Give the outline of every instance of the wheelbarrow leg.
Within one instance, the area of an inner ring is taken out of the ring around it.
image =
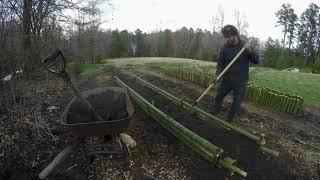
[[[42,179],[46,179],[57,167],[60,163],[64,161],[71,152],[77,147],[78,147],[81,141],[80,139],[77,139],[74,143],[68,146],[56,156],[52,162],[43,170],[41,172],[39,175],[39,178]]]

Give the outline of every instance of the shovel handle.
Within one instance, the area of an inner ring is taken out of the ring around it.
[[[205,94],[207,94],[210,89],[214,86],[214,83],[210,84],[210,85],[201,95],[196,101],[196,104],[203,98]]]

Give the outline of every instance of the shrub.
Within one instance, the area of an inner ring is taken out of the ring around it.
[[[308,73],[312,73],[312,68],[311,67],[307,67],[305,68],[304,68],[303,72]]]
[[[312,73],[320,74],[320,59],[317,59],[315,63],[312,67]]]

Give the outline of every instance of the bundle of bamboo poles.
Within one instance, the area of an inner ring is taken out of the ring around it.
[[[189,112],[191,112],[195,114],[198,118],[206,122],[210,125],[223,128],[234,132],[244,136],[253,141],[257,144],[259,148],[258,149],[265,154],[270,155],[276,157],[278,156],[279,152],[273,150],[266,147],[265,146],[265,137],[263,134],[259,137],[238,127],[234,126],[233,125],[214,116],[204,111],[199,108],[193,106],[185,101],[184,101],[157,87],[135,75],[131,74],[132,77],[134,77],[135,81],[142,85],[143,86],[152,90],[167,99],[171,101],[176,105],[181,108]]]
[[[300,96],[292,94],[269,88],[253,85],[248,85],[246,91],[245,100],[269,108],[267,109],[278,111],[290,113],[295,113],[302,108],[304,99]],[[192,82],[199,85],[203,87],[208,87],[211,80],[213,76],[211,73],[203,72],[199,72],[199,70],[194,69],[188,70],[181,68],[175,69],[164,69],[164,72],[169,76],[188,81]]]
[[[117,77],[115,77],[116,83],[126,89],[133,100],[150,116],[155,120],[163,127],[175,136],[185,144],[192,149],[201,156],[210,162],[219,167],[223,167],[230,171],[231,174],[237,173],[245,178],[247,175],[247,173],[236,166],[235,165],[236,160],[232,159],[228,157],[223,157],[223,149],[216,146],[211,143],[205,139],[196,134],[179,123],[169,116],[158,109],[146,100],[127,85]]]

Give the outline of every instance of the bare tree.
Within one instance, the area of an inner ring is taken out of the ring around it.
[[[225,14],[224,16],[224,11],[222,7],[220,5],[218,9],[217,19],[218,27],[218,31],[221,31],[222,27],[223,29],[224,23],[224,18]]]
[[[218,10],[215,16],[212,16],[210,24],[211,24],[212,29],[212,33],[214,41],[213,45],[216,53],[219,52],[220,47],[222,46],[223,42],[221,31],[224,25],[224,11],[222,7],[220,6],[219,5]]]
[[[219,22],[218,17],[219,16],[215,15],[211,17],[210,24],[212,29],[212,33],[217,32],[218,24],[218,20]]]
[[[236,26],[239,31],[240,36],[241,35],[243,35],[247,36],[247,28],[249,27],[249,23],[247,22],[245,14],[241,14],[239,10],[235,10],[234,13],[234,17],[236,22]]]

